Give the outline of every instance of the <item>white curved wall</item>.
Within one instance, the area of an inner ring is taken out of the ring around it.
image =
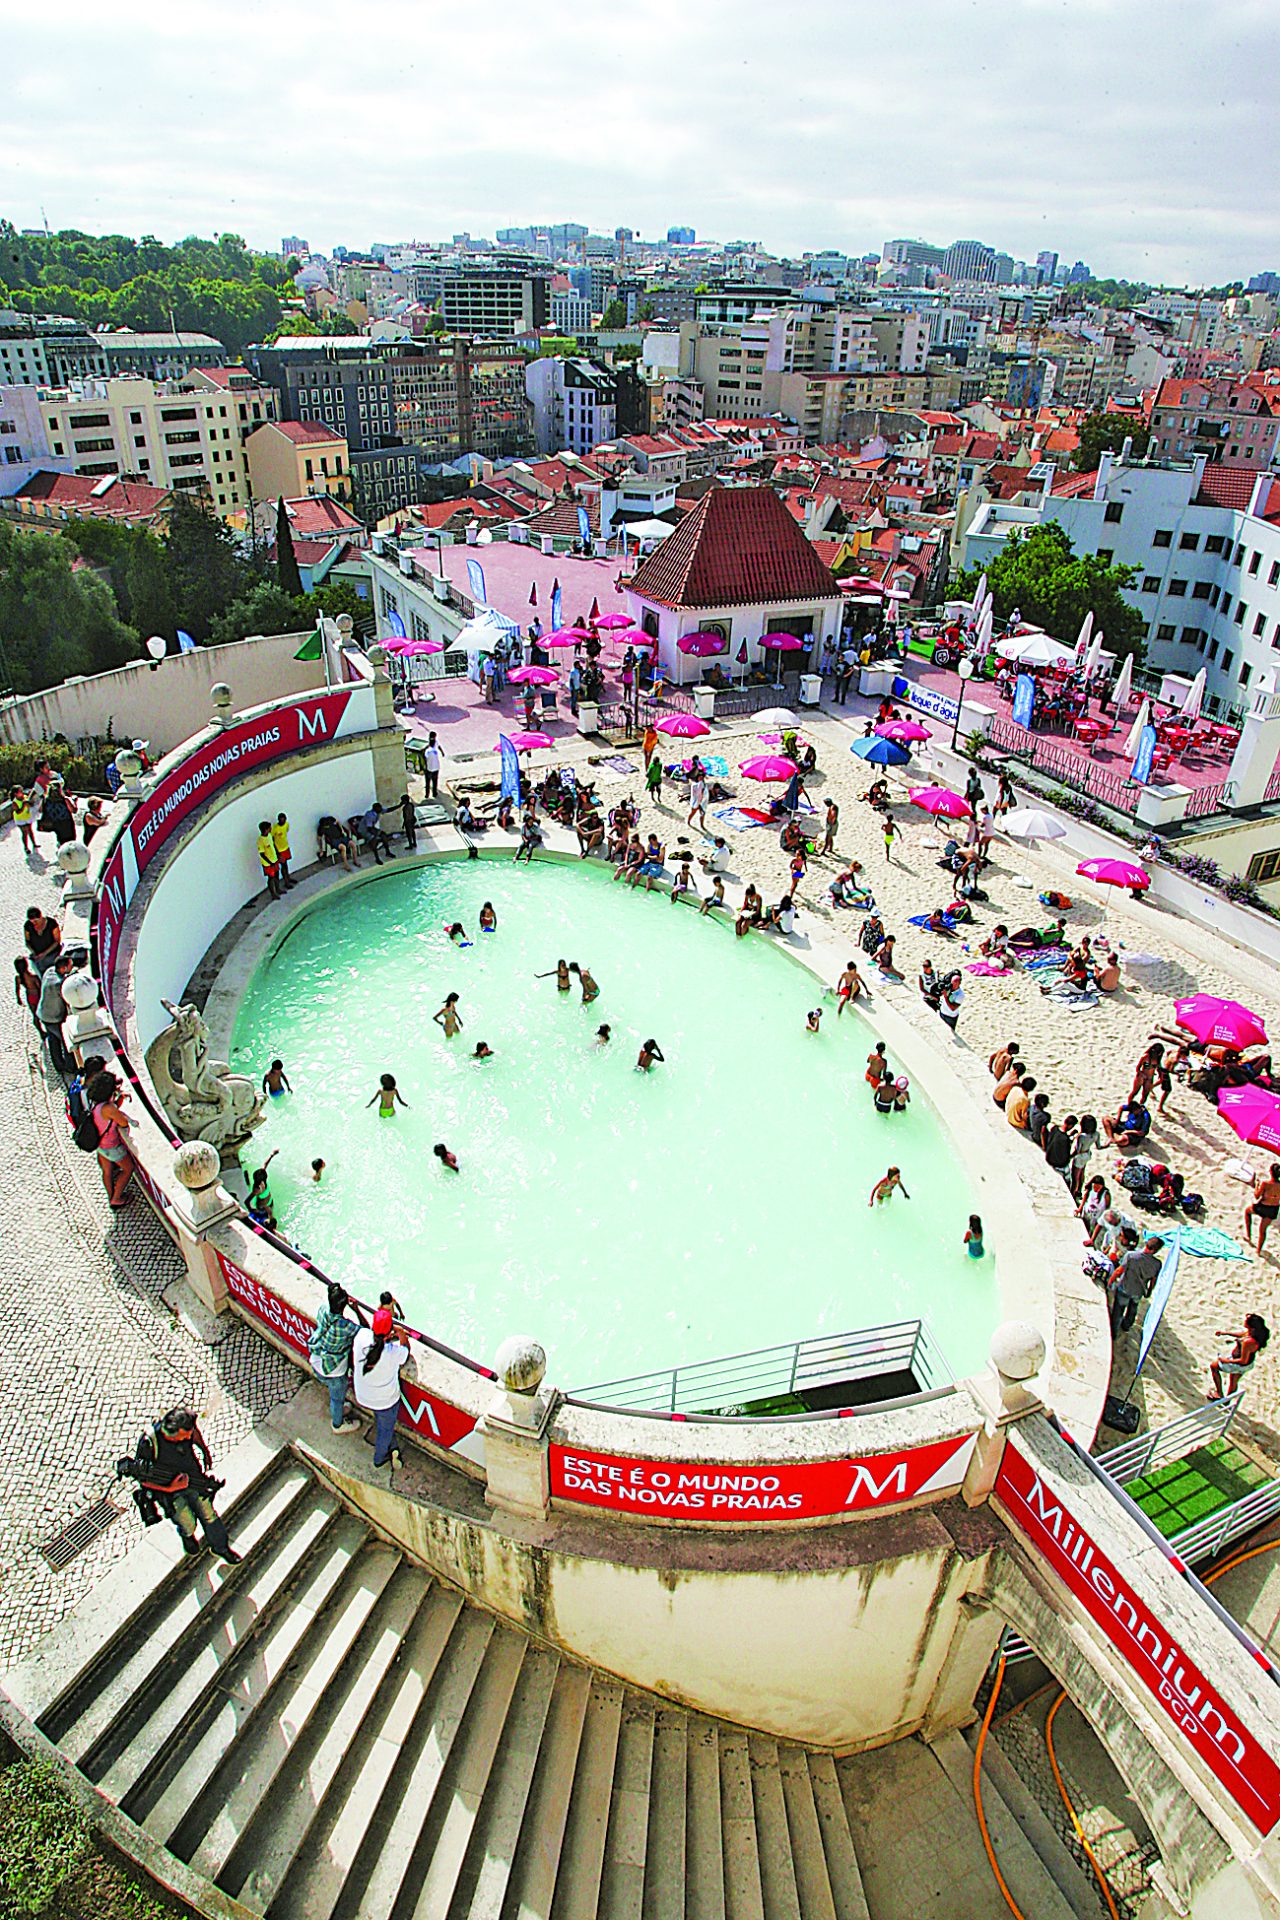
[[[131,1008],[134,1027],[144,1049],[168,1021],[161,999],[176,999],[219,932],[265,886],[256,848],[258,822],[283,810],[289,815],[294,867],[310,865],[316,858],[316,824],[323,813],[344,817],[368,809],[374,794],[373,751],[358,749],[285,774],[276,774],[199,817],[189,850],[179,845],[164,862],[155,886],[134,911],[116,979],[119,1009]]]

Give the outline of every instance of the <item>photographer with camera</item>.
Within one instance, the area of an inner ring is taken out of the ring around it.
[[[212,1477],[212,1457],[192,1412],[184,1406],[172,1409],[140,1436],[135,1455],[117,1460],[116,1478],[135,1480],[133,1499],[145,1527],[158,1523],[162,1517],[171,1520],[179,1532],[185,1554],[196,1555],[203,1549],[196,1537],[198,1524],[203,1530],[205,1543],[227,1564],[238,1564],[242,1557],[230,1547],[226,1526],[214,1509],[214,1497],[225,1483]]]

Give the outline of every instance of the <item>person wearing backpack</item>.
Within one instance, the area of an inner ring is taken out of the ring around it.
[[[313,1372],[325,1385],[329,1394],[332,1431],[337,1434],[359,1431],[362,1425],[360,1419],[346,1415],[346,1395],[350,1372],[352,1346],[363,1322],[346,1317],[351,1302],[346,1290],[334,1281],[328,1285],[327,1304],[321,1311],[309,1343],[310,1364]]]
[[[227,1564],[238,1564],[243,1557],[231,1547],[225,1523],[215,1512],[214,1497],[224,1483],[212,1477],[212,1456],[192,1412],[182,1406],[171,1410],[140,1436],[135,1455],[117,1460],[116,1479],[130,1478],[136,1482],[134,1498],[144,1525],[154,1524],[163,1516],[174,1523],[186,1554],[195,1555],[201,1551],[196,1526],[203,1531],[205,1543]]]
[[[119,1212],[127,1203],[126,1193],[134,1173],[134,1162],[128,1143],[131,1123],[121,1109],[120,1102],[128,1097],[119,1078],[110,1072],[101,1071],[87,1085],[86,1094],[91,1110],[81,1127],[95,1126],[97,1131],[96,1149],[103,1180],[111,1209]],[[77,1145],[81,1144],[77,1129]]]
[[[69,1011],[63,997],[62,985],[72,970],[72,961],[68,956],[60,954],[53,968],[44,975],[36,1011],[36,1021],[47,1044],[52,1065],[59,1074],[66,1074],[71,1070],[73,1062],[63,1039],[62,1025]]]
[[[66,1103],[66,1115],[73,1137],[77,1135],[86,1117],[91,1118],[91,1107],[87,1097],[87,1083],[104,1070],[106,1062],[103,1056],[96,1054],[86,1057],[80,1072],[72,1080],[67,1090]],[[97,1135],[95,1127],[91,1150],[96,1151]]]

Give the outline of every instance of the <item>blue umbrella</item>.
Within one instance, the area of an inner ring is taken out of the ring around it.
[[[882,736],[873,735],[853,741],[851,752],[869,763],[882,766],[902,766],[910,761],[910,753],[906,748]]]

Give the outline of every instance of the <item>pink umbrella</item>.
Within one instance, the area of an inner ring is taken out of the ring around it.
[[[511,745],[519,752],[523,752],[551,748],[554,744],[550,736],[542,732],[515,732],[508,736]],[[501,751],[502,741],[494,744],[493,751]]]
[[[882,722],[875,727],[874,733],[898,743],[907,743],[925,740],[931,737],[931,730],[918,721],[905,719]]]
[[[711,730],[707,723],[695,715],[683,713],[675,713],[665,717],[656,723],[656,730],[661,733],[680,738],[692,738],[707,735]]]
[[[614,630],[627,628],[633,624],[631,616],[620,613],[610,613],[598,617],[595,623],[598,628],[604,630]]]
[[[805,649],[810,643],[797,635],[783,632],[762,635],[761,646],[766,649],[781,651],[795,651]]]
[[[740,770],[746,777],[763,782],[784,782],[790,780],[798,771],[796,764],[789,758],[779,755],[763,755],[744,761]]]
[[[407,642],[401,650],[405,657],[437,654],[445,651],[444,643],[436,641],[415,639]]]
[[[1196,1039],[1204,1043],[1214,1043],[1237,1048],[1244,1048],[1265,1042],[1267,1038],[1265,1025],[1259,1016],[1239,1002],[1210,995],[1198,994],[1175,1003],[1175,1014],[1178,1024],[1192,1033]]]
[[[1110,858],[1085,860],[1077,866],[1077,873],[1100,883],[1125,888],[1143,890],[1150,886],[1150,876],[1141,868],[1127,862]]]
[[[387,653],[399,654],[408,650],[413,643],[406,637],[391,637],[379,642]]]
[[[509,681],[518,685],[551,686],[559,683],[560,675],[556,670],[546,667],[531,665],[516,668],[510,671],[507,677]]]
[[[927,787],[910,791],[909,796],[910,801],[932,815],[954,819],[971,817],[972,809],[960,794],[943,787]]]
[[[727,652],[729,643],[726,638],[716,633],[705,631],[697,631],[680,637],[677,643],[678,648],[682,653],[696,657],[709,657]]]
[[[569,628],[559,628],[541,637],[537,644],[542,646],[555,648],[575,646],[586,640],[590,636],[585,629]]]
[[[1247,1143],[1268,1147],[1274,1151],[1280,1150],[1280,1098],[1256,1086],[1223,1089],[1218,1096],[1218,1111],[1241,1139]]]

